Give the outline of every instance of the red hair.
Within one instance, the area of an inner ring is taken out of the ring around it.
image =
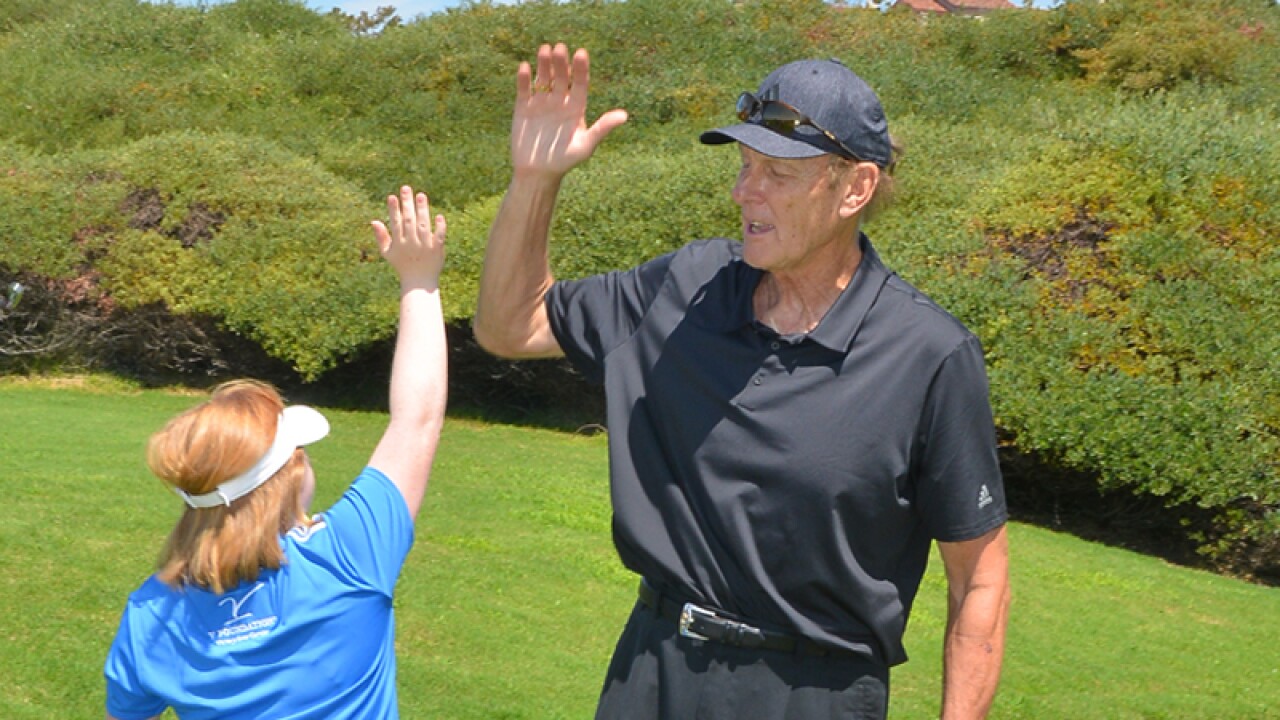
[[[299,447],[285,465],[261,486],[226,506],[199,509],[187,507],[168,539],[158,562],[158,578],[176,588],[188,583],[220,593],[257,578],[262,569],[278,569],[285,561],[279,538],[295,526],[310,524],[302,505],[302,490],[307,468],[306,453]],[[173,418],[148,441],[147,462],[153,473],[168,485],[197,496],[208,492],[249,469],[266,453],[273,441],[284,402],[275,388],[259,381],[241,380],[219,385],[209,400]]]

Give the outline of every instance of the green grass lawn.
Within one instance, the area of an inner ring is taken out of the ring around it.
[[[397,598],[399,685],[404,718],[589,718],[612,644],[634,599],[635,579],[620,566],[611,548],[604,440],[537,429],[450,419]],[[101,666],[125,597],[147,574],[182,503],[150,476],[143,461],[144,440],[170,416],[198,401],[197,395],[135,390],[103,380],[61,387],[0,381],[0,719],[101,718],[103,697]],[[1280,591],[1191,570],[1027,525],[1011,526],[1014,598],[1004,679],[992,718],[1280,718]],[[936,717],[944,580],[935,561],[921,591],[907,642],[913,660],[894,673],[892,719]],[[330,438],[310,448],[320,485],[316,508],[328,507],[362,467],[386,421],[382,414],[334,410]]]

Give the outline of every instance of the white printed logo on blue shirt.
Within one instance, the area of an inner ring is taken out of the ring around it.
[[[262,618],[255,618],[253,613],[245,611],[245,605],[255,593],[266,585],[262,582],[258,582],[241,597],[228,596],[219,601],[218,606],[229,605],[230,617],[224,623],[222,628],[208,633],[210,638],[218,646],[232,645],[249,640],[265,637],[278,622],[278,618],[274,615]]]

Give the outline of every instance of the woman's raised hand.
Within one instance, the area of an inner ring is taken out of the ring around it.
[[[400,196],[388,195],[387,202],[389,224],[374,220],[372,224],[381,254],[392,265],[400,279],[402,287],[423,286],[436,289],[444,260],[444,245],[447,226],[443,215],[437,215],[432,226],[428,197],[423,193],[415,193],[408,185],[401,187]]]

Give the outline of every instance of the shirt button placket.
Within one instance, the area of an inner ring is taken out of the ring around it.
[[[753,386],[758,386],[762,385],[770,372],[770,367],[776,367],[780,360],[777,354],[783,345],[782,340],[775,338],[769,342],[769,348],[772,352],[766,355],[760,368],[755,375],[752,382]]]

